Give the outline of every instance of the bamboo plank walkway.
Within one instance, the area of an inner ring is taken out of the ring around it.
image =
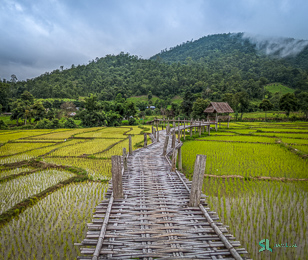
[[[247,254],[246,249],[240,248],[240,243],[231,235],[223,224],[218,222],[217,214],[209,209],[204,201],[205,195],[203,195],[199,207],[188,207],[190,194],[191,182],[187,180],[183,174],[177,171],[172,172],[168,156],[162,156],[163,146],[167,131],[160,131],[160,142],[155,141],[146,148],[136,150],[128,158],[128,168],[122,175],[124,199],[114,199],[112,195],[112,183],[107,193],[107,199],[103,201],[96,207],[93,222],[88,225],[88,231],[86,237],[81,244],[81,255],[78,259],[184,259],[244,259],[238,254]],[[170,139],[167,153],[172,152]],[[182,145],[176,141],[177,146]]]

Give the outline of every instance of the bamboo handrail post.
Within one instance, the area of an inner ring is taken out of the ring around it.
[[[165,156],[167,152],[168,143],[169,141],[169,135],[166,135],[163,149],[163,156]]]
[[[112,179],[113,195],[114,199],[116,199],[123,198],[123,194],[122,177],[121,156],[116,155],[111,157],[112,165]]]
[[[132,146],[132,138],[130,134],[129,137],[129,155],[132,155],[133,151]]]
[[[203,155],[197,154],[194,166],[194,171],[191,189],[189,205],[191,207],[197,207],[200,203],[204,175],[206,163],[206,155]]]

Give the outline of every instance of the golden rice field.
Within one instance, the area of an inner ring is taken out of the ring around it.
[[[224,123],[217,133],[213,128],[209,137],[206,133],[201,137],[195,136],[195,140],[186,140],[182,148],[183,152],[183,165],[184,171],[188,177],[192,177],[196,154],[203,154],[207,155],[206,169],[205,173],[215,177],[205,177],[203,185],[203,191],[208,196],[207,200],[211,209],[217,212],[223,223],[229,226],[230,231],[248,251],[252,259],[307,259],[308,251],[308,232],[307,228],[308,218],[308,123],[248,123],[230,123],[229,130]],[[258,252],[261,248],[259,242],[263,239],[269,239],[272,252],[268,251]],[[282,178],[292,178],[296,180],[278,180]],[[272,180],[259,180],[270,176]],[[290,247],[280,246],[286,244]],[[301,181],[295,179],[306,179]]]

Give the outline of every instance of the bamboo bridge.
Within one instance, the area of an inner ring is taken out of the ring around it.
[[[152,144],[147,145],[147,135],[145,134],[144,148],[132,151],[131,140],[128,155],[124,147],[122,156],[112,156],[112,180],[108,189],[106,199],[97,206],[94,214],[92,223],[88,223],[88,231],[85,239],[79,244],[81,253],[78,259],[157,259],[246,259],[243,255],[247,254],[246,250],[240,247],[240,243],[229,233],[226,226],[219,222],[217,214],[209,209],[205,201],[206,196],[201,193],[206,160],[206,155],[197,155],[192,183],[179,171],[182,167],[182,157],[180,137],[189,129],[191,133],[198,128],[197,132],[201,133],[205,127],[210,131],[211,122],[203,122],[199,121],[181,125],[171,128],[168,123],[165,130],[158,131],[158,127],[152,126]],[[176,130],[179,134],[176,139]],[[176,169],[176,161],[178,161],[178,165]]]

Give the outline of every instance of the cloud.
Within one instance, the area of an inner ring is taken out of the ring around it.
[[[264,52],[265,54],[278,56],[282,58],[290,56],[295,56],[301,52],[308,44],[308,40],[300,40],[291,38],[275,37],[268,37],[261,35],[253,35],[246,33],[245,33],[243,37],[249,39],[249,41],[253,44],[255,44],[257,49]]]
[[[69,67],[73,64],[85,64],[90,60],[110,54],[117,54],[122,51],[148,58],[163,49],[171,47],[192,39],[197,39],[209,34],[235,32],[245,32],[263,35],[291,37],[301,39],[308,39],[308,33],[306,26],[308,19],[305,12],[308,8],[308,2],[303,0],[257,0],[240,0],[236,1],[222,0],[149,0],[145,1],[137,0],[124,1],[120,0],[68,0],[64,1],[56,0],[42,0],[38,1],[26,0],[3,0],[0,9],[0,78],[9,78],[11,74],[16,74],[19,79],[24,79],[34,77],[46,71],[51,71],[62,66]]]

